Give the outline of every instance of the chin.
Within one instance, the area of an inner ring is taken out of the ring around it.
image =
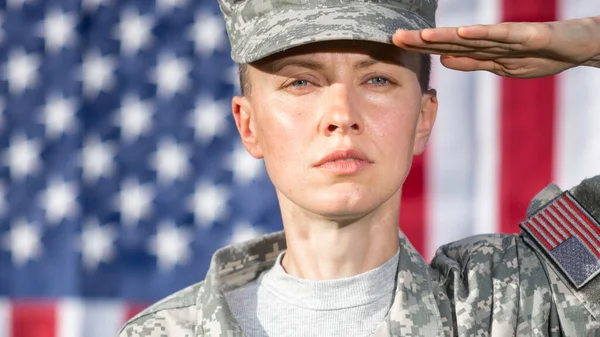
[[[311,207],[313,213],[318,214],[326,218],[333,219],[347,220],[352,219],[359,218],[371,212],[384,202],[379,203],[372,199],[371,196],[359,196],[355,195],[349,196],[343,196],[337,195],[326,198],[319,198],[313,201]]]

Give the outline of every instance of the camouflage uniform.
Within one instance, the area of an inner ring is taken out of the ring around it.
[[[593,278],[584,286],[573,285],[540,245],[527,233],[516,235],[485,235],[473,237],[441,247],[429,266],[400,231],[400,255],[397,275],[394,280],[396,290],[391,308],[373,336],[600,336],[600,277]],[[396,29],[420,29],[435,26],[436,0],[218,0],[226,22],[234,62],[249,63],[296,46],[321,41],[350,39],[389,43]],[[279,253],[286,249],[284,232],[267,235],[249,242],[223,248],[215,253],[205,280],[170,296],[147,309],[128,322],[121,331],[120,337],[206,336],[229,337],[244,335],[228,307],[224,293],[249,283],[273,265]],[[533,200],[528,216],[561,192],[558,187],[551,185]],[[594,217],[600,220],[600,198],[585,198]],[[600,182],[594,187],[596,194],[600,195]]]
[[[519,235],[480,235],[446,245],[438,250],[429,266],[400,231],[400,255],[394,301],[385,319],[372,336],[600,336],[600,277],[596,277],[579,290],[573,285],[526,232]],[[219,337],[244,336],[228,307],[223,292],[245,285],[272,266],[279,253],[286,248],[284,232],[277,232],[242,244],[226,247],[216,252],[205,280],[164,299],[133,318],[121,331],[120,337],[204,336]],[[529,215],[561,192],[555,185],[551,185],[532,200]],[[599,208],[600,175],[593,186],[598,192],[585,200],[588,210]],[[586,199],[586,193],[579,193],[579,198]],[[599,218],[595,209],[592,215]]]

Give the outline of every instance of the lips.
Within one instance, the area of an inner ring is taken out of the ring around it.
[[[354,173],[368,166],[373,163],[367,156],[366,154],[361,151],[354,149],[339,149],[341,150],[336,150],[328,154],[319,160],[314,166],[331,172],[345,174]]]

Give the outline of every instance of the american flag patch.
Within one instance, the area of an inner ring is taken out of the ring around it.
[[[600,225],[577,201],[569,192],[565,192],[549,204],[544,207],[527,220],[521,223],[520,227],[532,236],[543,250],[547,253],[578,290],[600,273]]]

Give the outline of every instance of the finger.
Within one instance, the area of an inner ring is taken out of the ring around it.
[[[450,69],[465,71],[477,71],[479,70],[496,72],[498,69],[498,65],[492,60],[486,60],[476,59],[468,57],[450,57],[444,56],[440,58],[441,64],[446,67]]]
[[[503,49],[475,50],[456,50],[440,49],[425,47],[403,46],[398,46],[404,50],[417,53],[435,55],[445,56],[462,57],[467,57],[481,59],[495,59],[504,58],[517,57],[520,55],[516,53],[513,55],[508,55],[507,51]]]
[[[433,45],[436,49],[459,50],[490,48],[499,47],[508,50],[513,49],[513,44],[508,42],[491,40],[487,39],[489,35],[488,29],[484,26],[467,26],[469,27],[451,28],[445,28],[427,29],[420,31],[420,35],[417,31],[399,31],[393,36],[392,41],[397,45],[427,46],[431,48]],[[466,30],[465,37],[458,34],[463,30]]]
[[[397,30],[392,37],[393,43],[397,45],[421,45],[426,42],[421,38],[421,30]]]
[[[513,22],[508,22],[491,25],[476,25],[459,27],[457,30],[457,35],[468,40],[483,40],[500,43],[509,44],[516,46],[531,43],[532,40],[541,40],[545,41],[549,37],[550,31],[548,25],[544,23],[529,22],[525,23]]]
[[[459,51],[463,52],[490,51],[494,51],[505,54],[511,52],[512,47],[509,45],[486,41],[479,40],[473,41],[464,41],[466,42],[461,41],[458,43],[431,43],[427,42],[414,44],[401,41],[393,41],[400,48],[408,47],[417,48],[425,48],[429,49],[442,50],[450,52]]]
[[[422,40],[428,42],[452,42],[456,43],[458,41],[463,40],[458,33],[457,27],[441,27],[439,28],[433,28],[423,29],[420,35]]]
[[[479,52],[490,53],[494,53],[506,56],[515,53],[509,46],[501,44],[484,41],[478,41],[470,45],[447,43],[425,43],[417,45],[403,44],[396,45],[402,49],[407,48],[420,49],[435,50],[440,52],[455,53],[475,53]]]
[[[394,33],[392,40],[396,43],[402,43],[414,45],[421,45],[431,43],[457,43],[463,39],[457,34],[456,28],[431,28],[429,29],[408,31],[406,30],[399,30]]]

